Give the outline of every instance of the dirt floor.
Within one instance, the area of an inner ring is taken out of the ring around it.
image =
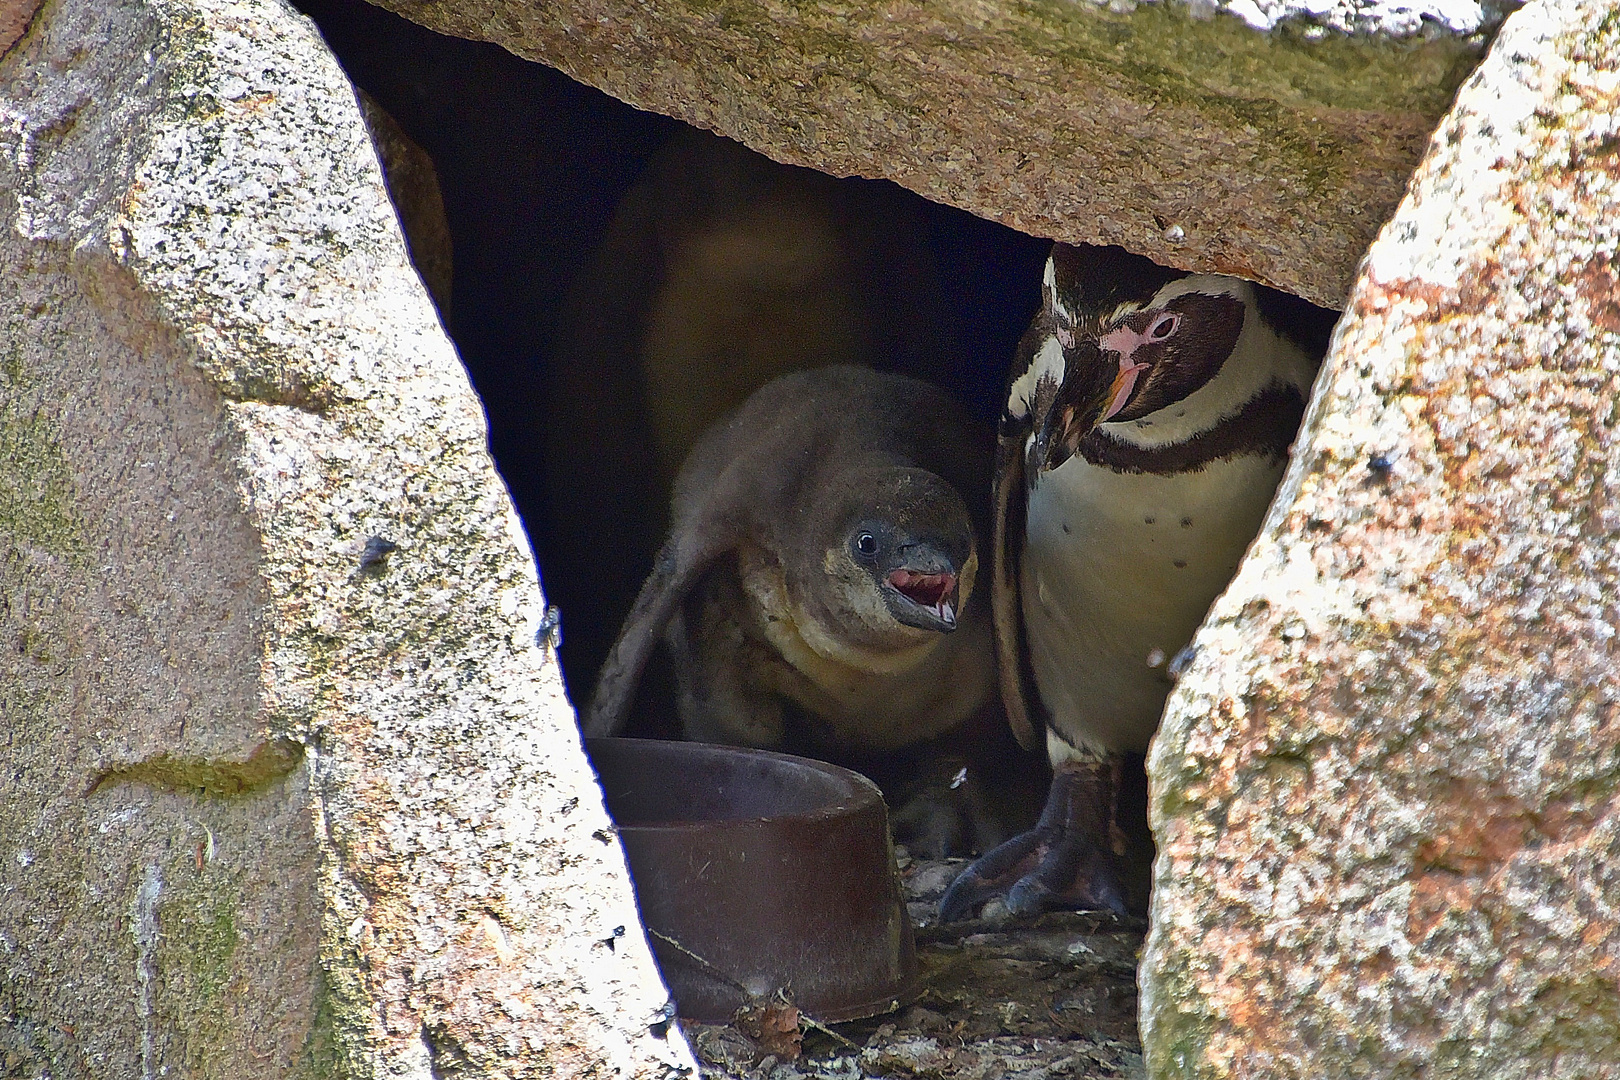
[[[1092,913],[1051,913],[1028,921],[994,917],[942,926],[934,921],[938,898],[966,860],[925,861],[900,855],[901,873],[917,937],[923,991],[914,1003],[895,1013],[825,1028],[783,1003],[746,1011],[727,1026],[686,1024],[685,1029],[709,1076],[729,1080],[858,1080],[865,1077],[919,1077],[931,1080],[1041,1080],[1140,1077],[1144,1075],[1137,1025],[1136,965],[1145,923]]]

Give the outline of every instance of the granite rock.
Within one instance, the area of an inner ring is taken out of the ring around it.
[[[1154,1078],[1600,1078],[1620,1075],[1620,674],[1615,658],[1620,564],[1620,12],[1602,0],[1535,0],[1513,16],[1439,128],[1406,197],[1369,252],[1315,393],[1292,464],[1260,536],[1195,642],[1199,653],[1173,695],[1149,762],[1159,855],[1152,926],[1142,968],[1143,1039]]]
[[[396,120],[363,90],[356,90],[362,114],[371,136],[411,259],[445,323],[450,324],[453,281],[453,245],[436,168],[428,153],[405,133]]]
[[[1337,308],[1346,294],[1360,256],[1397,202],[1428,137],[1505,6],[1454,0],[1206,0],[1196,3],[946,0],[931,4],[677,0],[651,5],[633,0],[376,0],[380,5],[442,33],[492,41],[636,105],[727,135],[775,159],[832,173],[890,179],[927,197],[1041,236],[1073,242],[1117,243],[1169,265],[1248,276]]]
[[[55,0],[0,64],[0,582],[0,1073],[62,1077],[664,1076],[693,1067],[638,924],[629,880],[547,647],[535,639],[545,609],[527,540],[487,453],[483,413],[406,252],[353,91],[309,23],[275,0]]]

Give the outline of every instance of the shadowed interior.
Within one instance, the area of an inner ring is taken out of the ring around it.
[[[492,450],[537,551],[548,599],[563,610],[562,662],[572,699],[583,701],[656,552],[667,507],[658,486],[651,436],[639,421],[630,424],[632,445],[593,446],[584,420],[595,410],[640,410],[641,402],[550,400],[568,301],[621,201],[656,150],[685,125],[633,108],[493,45],[441,36],[359,0],[295,0],[317,24],[347,71],[435,161],[454,248],[454,305],[450,330],[488,414]],[[936,382],[962,397],[983,420],[995,419],[1013,348],[1039,301],[1039,281],[1048,243],[893,188],[884,181],[839,180],[853,190],[885,188],[915,208],[916,245],[931,259],[946,349],[909,355],[902,341],[883,345],[876,363]],[[672,688],[655,667],[645,684],[632,734],[673,734]],[[581,452],[567,464],[549,460],[548,431],[561,431]],[[552,470],[580,471],[580,460],[599,464],[598,480],[553,482]],[[909,264],[896,252],[896,274]]]

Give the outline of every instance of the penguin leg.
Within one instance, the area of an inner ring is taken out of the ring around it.
[[[1043,814],[1034,828],[1001,844],[967,867],[950,886],[940,903],[941,922],[963,920],[994,896],[1004,896],[1008,909],[1018,915],[1057,909],[1104,910],[1126,915],[1119,857],[1124,844],[1114,818],[1121,773],[1121,758],[1111,756],[1101,759],[1064,761],[1056,767]]]

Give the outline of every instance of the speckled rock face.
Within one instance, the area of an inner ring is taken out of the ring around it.
[[[453,283],[453,257],[452,240],[435,165],[424,149],[408,137],[394,118],[363,90],[356,90],[363,118],[371,135],[410,256],[445,324],[450,324]]]
[[[1154,922],[1142,971],[1145,1046],[1154,1078],[1591,1078],[1620,1076],[1620,669],[1614,650],[1620,605],[1620,11],[1605,0],[1538,0],[1514,15],[1436,135],[1407,197],[1370,251],[1307,418],[1298,453],[1260,538],[1196,641],[1201,652],[1172,699],[1150,761],[1159,849]]]
[[[1499,5],[1468,0],[1198,0],[1194,3],[1062,0],[940,0],[867,4],[742,0],[717,5],[703,0],[563,0],[375,0],[384,7],[443,33],[493,41],[634,104],[728,135],[773,158],[833,173],[890,179],[921,194],[1040,236],[1069,242],[1118,243],[1168,265],[1244,275],[1339,308],[1367,245],[1396,204],[1434,126],[1477,56]]]
[[[0,64],[0,776],[0,1074],[60,1077],[664,1076],[692,1065],[685,1044],[660,1021],[667,998],[639,931],[628,881],[548,650],[535,644],[544,606],[523,532],[487,455],[482,413],[407,256],[353,92],[309,25],[275,0],[61,0],[46,5]]]

